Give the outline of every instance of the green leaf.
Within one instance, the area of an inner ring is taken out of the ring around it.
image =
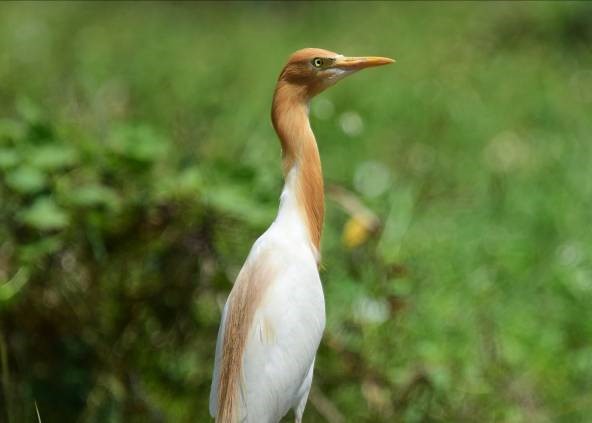
[[[71,192],[68,193],[68,199],[75,205],[85,207],[89,207],[104,206],[113,210],[118,210],[121,205],[121,201],[117,194],[113,189],[97,184],[92,184],[74,188]]]
[[[60,249],[63,241],[59,237],[54,235],[55,236],[45,236],[38,240],[37,241],[22,245],[20,248],[19,260],[24,263],[35,264],[39,262],[39,260],[48,255],[54,253]]]
[[[14,120],[8,119],[0,119],[0,143],[4,140],[15,140],[22,139],[25,135],[25,126],[20,122]]]
[[[29,98],[24,97],[18,99],[16,105],[17,110],[20,116],[26,121],[30,123],[37,123],[41,121],[42,115],[41,109]]]
[[[24,165],[18,167],[6,174],[6,185],[19,193],[28,194],[37,192],[44,188],[46,184],[46,175],[38,169],[34,167]]]
[[[215,208],[220,211],[236,217],[256,226],[262,226],[271,222],[273,218],[273,210],[262,207],[259,203],[255,202],[251,194],[237,186],[218,186],[210,188],[206,195],[207,201]]]
[[[196,167],[191,167],[181,171],[180,173],[162,177],[157,179],[155,186],[156,198],[160,200],[166,200],[177,197],[194,198],[200,194],[203,187],[203,179],[200,170]]]
[[[127,158],[142,162],[152,162],[161,158],[167,153],[168,147],[166,140],[157,135],[152,129],[146,126],[124,126],[114,130],[108,142],[109,147],[116,153]]]
[[[20,218],[22,222],[33,228],[41,230],[55,230],[62,229],[68,226],[69,222],[69,217],[54,201],[54,200],[48,197],[44,197],[35,201],[32,206],[21,213]]]
[[[44,170],[55,170],[71,166],[76,164],[78,158],[75,150],[67,146],[57,144],[49,145],[41,146],[32,151],[28,158],[31,165]]]
[[[182,171],[177,178],[177,188],[178,192],[185,193],[197,193],[201,188],[203,184],[203,179],[200,170],[196,167],[192,167]]]
[[[16,274],[9,280],[3,283],[0,283],[0,305],[7,302],[13,298],[24,286],[28,282],[29,278],[29,271],[25,268],[20,268]]]
[[[0,169],[8,169],[13,167],[17,165],[20,161],[19,156],[14,149],[8,148],[0,148]]]

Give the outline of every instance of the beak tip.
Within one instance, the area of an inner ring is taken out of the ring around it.
[[[367,68],[379,66],[395,63],[395,60],[390,58],[385,57],[373,56],[367,56],[363,57],[344,57],[338,60],[335,64],[335,66],[347,69],[357,70]]]
[[[388,65],[396,62],[394,59],[386,57],[367,57],[365,63],[368,67],[386,65]]]
[[[394,59],[386,57],[371,57],[373,58],[369,58],[368,63],[369,67],[374,66],[378,66],[387,65],[397,62]]]

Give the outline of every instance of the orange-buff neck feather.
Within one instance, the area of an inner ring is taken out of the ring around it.
[[[305,86],[292,84],[282,79],[282,74],[277,84],[272,105],[272,122],[281,142],[282,150],[284,177],[296,166],[297,176],[296,188],[299,203],[308,228],[310,238],[317,251],[320,251],[320,245],[324,214],[324,194],[323,181],[320,157],[316,141],[309,123],[308,114],[309,93]]]

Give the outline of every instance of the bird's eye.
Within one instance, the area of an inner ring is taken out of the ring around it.
[[[312,61],[313,66],[317,68],[323,67],[322,66],[324,62],[322,58],[314,58]]]

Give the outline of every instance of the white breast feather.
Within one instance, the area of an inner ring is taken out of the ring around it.
[[[298,407],[303,397],[305,402],[310,387],[311,369],[325,324],[324,298],[317,268],[317,253],[311,244],[292,189],[295,169],[293,169],[287,180],[281,199],[280,209],[277,218],[268,230],[256,241],[244,266],[261,265],[260,259],[267,260],[263,265],[279,269],[275,278],[271,280],[257,309],[250,330],[243,358],[242,381],[240,399],[239,421],[254,423],[277,422],[292,408]],[[215,415],[217,408],[217,395],[221,358],[221,345],[223,337],[226,311],[225,307],[218,336],[214,373],[210,398],[210,414]]]

